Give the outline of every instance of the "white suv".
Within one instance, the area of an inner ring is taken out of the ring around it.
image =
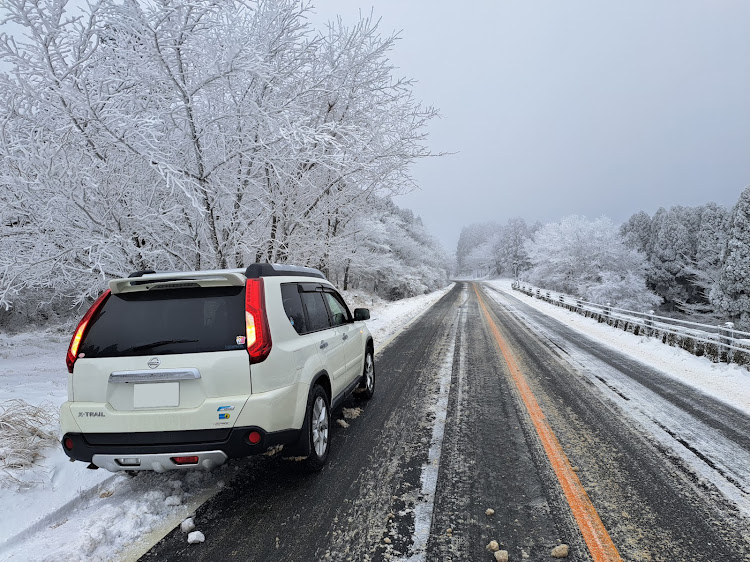
[[[321,469],[329,452],[330,412],[358,387],[360,396],[368,400],[374,392],[374,342],[363,320],[369,319],[369,309],[356,309],[352,315],[341,296],[319,270],[286,265],[254,264],[245,269],[169,273],[137,272],[128,278],[113,280],[77,326],[68,351],[68,401],[61,406],[62,448],[70,458],[112,471],[155,470],[216,466],[231,458],[261,453],[282,444],[285,456],[304,456],[310,469]]]

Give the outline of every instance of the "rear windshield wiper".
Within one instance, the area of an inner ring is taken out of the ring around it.
[[[170,340],[160,340],[158,341],[131,347],[124,350],[120,351],[120,353],[124,353],[138,351],[146,349],[158,347],[163,345],[179,343],[188,343],[197,342],[197,339],[174,339]]]

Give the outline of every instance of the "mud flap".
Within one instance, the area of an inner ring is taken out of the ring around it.
[[[309,432],[309,415],[306,413],[304,422],[298,438],[296,442],[285,445],[281,456],[288,457],[309,457],[311,450],[311,446]]]

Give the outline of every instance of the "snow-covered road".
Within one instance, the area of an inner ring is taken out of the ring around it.
[[[746,403],[750,382],[747,371],[733,366],[714,367],[707,359],[614,329],[541,302],[517,298],[507,282],[498,281],[482,288],[510,345],[549,424],[624,559],[745,560],[750,553],[750,423]],[[726,392],[727,380],[732,380],[733,396]],[[724,393],[720,401],[711,396]]]
[[[307,560],[489,560],[486,545],[507,551],[511,560],[548,560],[553,550],[568,549],[570,560],[586,560],[592,544],[583,529],[596,525],[625,560],[743,561],[750,552],[750,521],[743,511],[743,492],[731,480],[746,479],[741,465],[750,448],[743,436],[750,422],[748,415],[581,333],[507,295],[469,284],[456,288],[391,343],[379,356],[377,396],[362,407],[362,415],[332,432],[330,465],[314,478],[303,478],[287,464],[266,462],[264,470],[246,472],[197,511],[208,539],[199,547],[189,547],[176,529],[146,554],[146,560],[187,557],[197,560],[224,558]],[[498,350],[503,339],[514,366]],[[708,445],[702,435],[689,435],[690,428],[718,441]],[[570,492],[569,483],[578,482],[579,492]],[[583,495],[591,507],[580,508]],[[525,379],[525,391],[515,379]]]
[[[696,357],[681,349],[667,346],[657,340],[622,332],[541,301],[530,299],[535,306],[531,310],[519,306],[517,297],[524,294],[511,290],[506,283],[495,282],[490,285],[500,290],[492,294],[497,302],[511,310],[515,316],[538,335],[563,351],[568,362],[619,409],[622,416],[633,420],[664,449],[679,458],[697,476],[713,485],[750,517],[750,436],[744,430],[750,410],[750,374],[744,367],[712,364],[706,357]],[[626,353],[632,360],[623,359],[622,349],[635,349],[641,353]],[[582,318],[584,322],[572,324],[572,317]],[[564,320],[563,328],[554,316]],[[717,402],[708,397],[718,397],[722,402]]]

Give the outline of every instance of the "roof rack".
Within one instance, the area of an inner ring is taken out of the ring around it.
[[[274,276],[299,276],[320,278],[325,279],[324,273],[316,269],[308,267],[282,264],[256,263],[248,266],[245,271],[245,276],[250,279]]]

